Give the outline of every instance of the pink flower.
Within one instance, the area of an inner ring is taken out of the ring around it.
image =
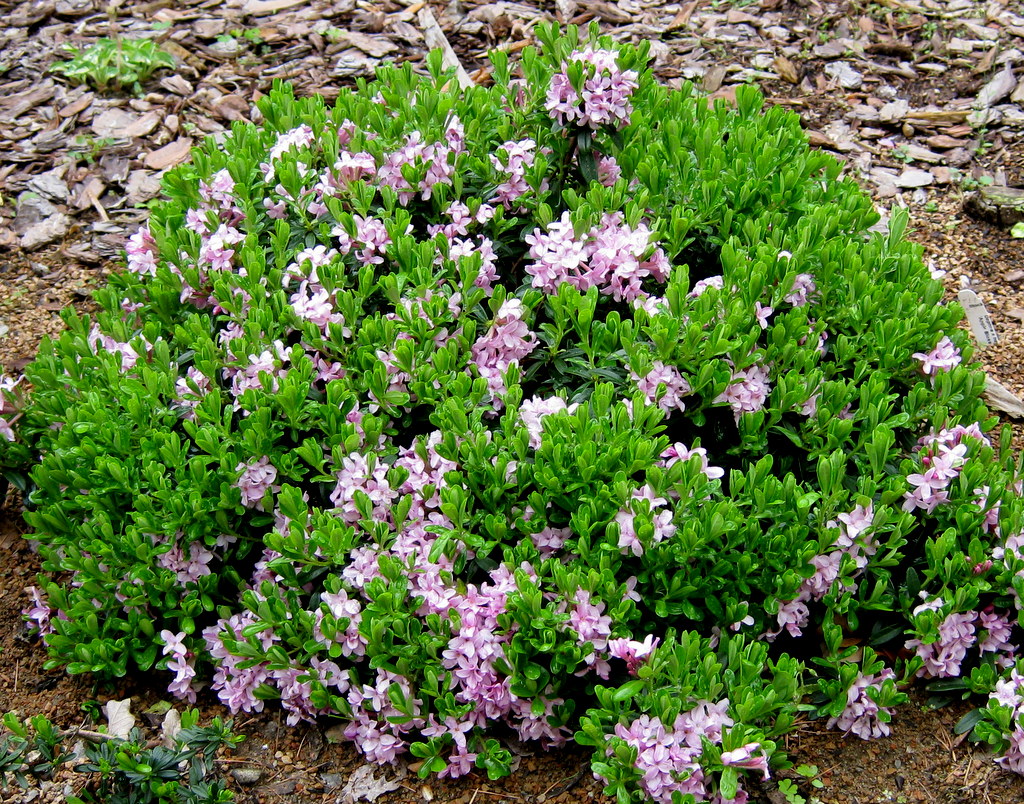
[[[257,460],[246,463],[239,463],[234,470],[242,472],[235,484],[242,494],[242,504],[248,507],[256,507],[263,511],[262,500],[267,490],[278,490],[273,484],[277,476],[277,470],[270,462],[269,457],[265,455]]]
[[[21,614],[27,618],[27,627],[36,629],[37,633],[43,637],[54,632],[54,628],[50,622],[55,610],[50,608],[39,589],[34,586],[30,586],[24,590],[32,596],[32,605],[22,610]]]
[[[771,391],[768,371],[766,367],[756,364],[739,371],[734,371],[732,380],[725,390],[714,401],[719,403],[726,402],[732,407],[736,421],[745,413],[758,411],[762,409]]]
[[[563,64],[562,71],[552,77],[547,94],[545,106],[553,118],[563,125],[574,124],[595,129],[606,125],[622,128],[629,124],[632,108],[630,97],[638,85],[636,71],[619,69],[616,54],[612,51],[588,47],[571,53],[569,59],[583,65],[585,76],[581,90],[577,93],[566,72],[567,65]]]
[[[688,295],[691,298],[698,298],[709,289],[723,290],[723,277],[719,275],[700,280],[696,283]]]
[[[891,732],[887,720],[880,717],[880,713],[887,714],[888,710],[881,707],[870,697],[869,690],[878,691],[886,680],[895,679],[895,674],[888,667],[876,675],[859,674],[847,692],[847,703],[842,713],[837,717],[831,717],[827,723],[827,728],[840,728],[847,734],[852,733],[865,740],[886,736]]]
[[[796,275],[792,288],[790,293],[785,296],[785,301],[796,307],[803,306],[807,304],[810,298],[816,290],[816,285],[812,274],[802,273]],[[789,254],[783,251],[779,256],[782,257],[784,253]]]
[[[534,165],[536,142],[530,138],[517,141],[507,141],[498,148],[497,153],[490,156],[491,163],[498,172],[506,174],[505,180],[495,188],[495,200],[510,210],[517,209],[516,201],[531,189],[526,179],[526,170]],[[545,178],[542,189],[546,189],[547,183]]]
[[[356,491],[366,495],[372,507],[372,518],[377,521],[387,521],[391,505],[399,494],[391,487],[387,477],[387,466],[374,458],[372,466],[365,455],[355,451],[342,459],[342,466],[337,475],[337,484],[330,496],[331,502],[342,511],[343,518],[350,523],[356,523],[363,517],[356,504]]]
[[[763,779],[771,778],[768,767],[768,758],[758,742],[751,742],[737,749],[723,752],[721,758],[723,765],[757,770],[763,772]],[[756,753],[760,748],[760,754]]]
[[[532,246],[529,253],[533,261],[525,266],[526,273],[533,277],[532,286],[554,295],[561,284],[568,283],[583,292],[594,286],[617,301],[643,299],[648,295],[641,285],[648,277],[659,283],[667,282],[670,270],[667,256],[659,246],[651,250],[653,233],[646,224],[640,223],[634,228],[625,223],[621,213],[606,213],[599,224],[593,227],[585,234],[577,236],[569,212],[564,212],[560,219],[549,224],[544,232],[537,228],[524,239]]]
[[[502,305],[495,316],[492,325],[484,335],[475,342],[471,350],[472,360],[480,376],[486,379],[493,398],[492,404],[495,410],[500,410],[504,405],[498,397],[505,393],[504,374],[512,365],[516,365],[533,351],[537,344],[537,337],[529,328],[523,319],[527,312],[521,300],[509,297]]]
[[[157,268],[156,259],[157,244],[150,231],[148,225],[144,225],[133,235],[129,239],[126,245],[127,265],[129,270],[141,276],[155,276]]]
[[[637,384],[638,390],[644,394],[650,404],[656,404],[669,415],[674,410],[685,411],[685,404],[682,398],[690,394],[692,390],[689,384],[676,367],[665,364],[659,360],[655,360],[647,374],[642,378],[631,368],[631,376]],[[664,386],[664,391],[659,390]]]
[[[948,337],[944,336],[938,343],[931,352],[925,353],[919,352],[911,355],[922,363],[921,369],[924,374],[932,377],[940,370],[948,371],[962,362],[962,357],[959,350]]]
[[[992,653],[1013,652],[1015,647],[1010,640],[1013,625],[1007,615],[997,613],[993,611],[981,611],[978,615],[978,628],[986,632],[985,636],[979,641],[978,646],[981,653],[992,652]]]
[[[329,324],[344,324],[344,317],[335,311],[332,295],[322,288],[315,291],[309,288],[307,282],[303,281],[300,285],[298,291],[290,297],[289,302],[296,315],[301,319],[310,321],[326,331]]]
[[[613,156],[600,156],[597,161],[598,175],[598,182],[604,186],[611,187],[620,179],[622,174],[620,165]]]
[[[618,546],[624,553],[629,552],[636,556],[641,556],[645,550],[637,534],[635,523],[637,511],[642,510],[637,502],[646,501],[653,528],[652,543],[657,544],[673,536],[678,529],[673,522],[673,513],[672,509],[658,510],[667,507],[667,499],[656,496],[649,485],[645,485],[641,490],[634,491],[631,504],[617,513],[614,520],[619,527],[619,537]]]
[[[530,535],[535,546],[544,558],[552,555],[563,548],[566,540],[572,536],[571,528],[558,528],[548,527],[535,534]]]
[[[170,657],[167,664],[167,669],[175,673],[175,678],[168,687],[169,691],[177,697],[194,704],[196,700],[196,690],[192,681],[197,675],[192,662],[193,655],[184,643],[186,636],[184,632],[174,633],[167,630],[162,630],[159,635],[164,644],[162,651],[163,655]]]
[[[608,644],[608,651],[611,656],[626,661],[628,674],[635,676],[638,669],[653,653],[660,641],[652,635],[647,635],[643,642],[626,639],[609,639]]]
[[[688,448],[681,442],[677,442],[668,447],[660,456],[659,464],[667,468],[681,461],[688,461],[694,457],[699,458],[702,472],[709,480],[721,479],[725,474],[724,469],[710,465],[706,449],[702,447]]]
[[[925,645],[919,638],[906,641],[906,648],[915,648],[918,656],[924,660],[923,666],[918,670],[917,675],[935,678],[949,678],[959,676],[961,664],[965,657],[969,648],[977,642],[975,623],[978,616],[977,612],[958,613],[952,611],[938,626],[938,640]]]
[[[555,396],[544,399],[536,396],[522,402],[518,411],[529,436],[530,447],[536,450],[541,447],[542,422],[545,417],[564,411],[572,414],[578,407],[577,403],[570,406],[562,398]]]
[[[809,611],[805,601],[805,592],[792,601],[780,601],[777,616],[779,626],[787,631],[792,637],[798,637],[802,635],[802,628],[807,626],[809,619]]]

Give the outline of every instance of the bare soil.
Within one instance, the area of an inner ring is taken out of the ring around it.
[[[312,0],[114,0],[0,0],[0,364],[15,375],[33,357],[41,338],[59,333],[63,309],[90,312],[89,294],[118,263],[123,240],[142,221],[163,170],[187,158],[188,144],[237,120],[253,119],[252,104],[278,77],[293,81],[300,94],[319,92],[329,98],[385,58],[420,64],[429,46],[424,15],[427,8],[474,81],[487,81],[484,53],[495,45],[515,52],[531,41],[530,28],[538,18],[599,24],[619,39],[652,39],[657,76],[671,84],[692,78],[717,97],[731,99],[739,82],[756,81],[770,100],[798,112],[814,146],[832,150],[886,211],[897,205],[911,208],[913,235],[935,269],[944,271],[951,298],[965,283],[979,293],[991,314],[1001,340],[977,355],[993,378],[1024,397],[1024,241],[1011,239],[1007,226],[967,215],[963,200],[980,182],[1024,186],[1024,79],[991,100],[993,86],[1004,69],[1024,74],[1024,11],[1017,0],[806,0],[578,1],[416,3]],[[535,754],[518,745],[518,771],[498,783],[474,774],[456,782],[421,781],[405,767],[373,769],[374,783],[354,749],[331,742],[331,723],[288,729],[279,711],[234,721],[247,741],[219,763],[239,802],[333,802],[365,797],[390,804],[439,801],[467,804],[605,801],[582,750]],[[827,804],[882,802],[1014,802],[1024,800],[1024,781],[998,768],[989,755],[953,734],[952,727],[971,706],[962,701],[934,710],[924,689],[913,690],[913,702],[895,713],[891,738],[869,743],[825,729],[822,721],[805,721],[786,740],[793,762],[817,766],[819,787],[791,771],[803,795]],[[83,703],[129,698],[143,726],[156,727],[144,710],[166,697],[166,678],[154,674],[106,685],[45,668],[45,651],[25,636],[20,613],[39,567],[19,517],[17,500],[11,500],[0,522],[0,709],[46,715],[66,729],[90,725]],[[70,86],[45,70],[64,57],[63,45],[85,46],[102,36],[134,36],[154,33],[179,64],[146,83],[142,96]],[[81,787],[81,780],[66,772],[29,790],[0,791],[0,802],[59,802]],[[773,780],[751,793],[753,801],[781,804],[785,799]],[[199,699],[205,718],[227,713],[208,693]],[[1009,420],[1021,448],[1024,429]]]

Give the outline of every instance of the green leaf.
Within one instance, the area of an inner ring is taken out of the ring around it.
[[[735,799],[738,792],[738,770],[732,766],[727,766],[723,768],[720,779],[720,790],[722,798],[727,801]]]
[[[961,718],[954,726],[954,732],[957,734],[963,734],[972,731],[977,724],[984,720],[987,710],[983,708],[979,708],[970,711]]]

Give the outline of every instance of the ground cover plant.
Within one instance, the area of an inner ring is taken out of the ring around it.
[[[170,670],[172,692],[189,702],[208,683],[232,711],[258,711],[277,698],[292,722],[329,715],[347,720],[346,733],[370,760],[387,763],[410,753],[423,773],[508,772],[507,735],[555,746],[571,739],[594,747],[593,769],[619,799],[744,801],[744,778],[768,776],[786,762],[777,742],[803,710],[863,739],[882,736],[906,681],[923,675],[943,694],[988,694],[989,702],[962,725],[998,749],[1007,768],[1022,769],[1017,616],[1024,566],[1018,465],[979,399],[984,377],[969,365],[971,347],[895,215],[886,233],[868,232],[879,216],[830,156],[810,151],[795,116],[763,106],[756,90],[739,90],[736,109],[654,83],[644,51],[543,28],[541,52],[526,49],[517,68],[495,54],[493,87],[459,91],[435,58],[428,77],[390,66],[328,107],[279,87],[262,103],[262,127],[238,125],[165,179],[166,199],[128,246],[128,270],[102,292],[97,322],[68,316],[68,331],[25,370],[32,395],[18,401],[10,388],[5,467],[30,467],[29,522],[48,571],[26,616],[70,671],[122,675],[133,667]]]
[[[217,718],[208,727],[199,727],[199,710],[187,710],[175,719],[175,728],[169,728],[166,720],[159,744],[149,745],[138,728],[123,729],[123,734],[77,730],[62,731],[40,714],[24,721],[11,711],[3,717],[4,734],[0,740],[0,790],[7,790],[14,783],[27,788],[29,777],[49,778],[64,764],[88,780],[80,795],[66,798],[70,804],[213,804],[235,800],[220,780],[215,780],[215,756],[219,748],[236,745],[242,738],[236,736]]]
[[[50,68],[51,71],[62,75],[73,84],[85,83],[100,91],[130,88],[137,94],[141,94],[141,85],[158,70],[175,67],[174,58],[151,39],[108,38],[104,37],[85,49],[67,47],[71,59],[53,64]]]

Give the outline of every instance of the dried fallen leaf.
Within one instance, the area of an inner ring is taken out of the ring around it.
[[[134,715],[130,711],[131,699],[118,700],[110,700],[105,704],[104,709],[108,723],[108,734],[123,739],[127,739],[136,722]]]
[[[964,146],[968,144],[966,140],[952,137],[947,134],[940,134],[928,137],[925,141],[929,147],[945,150]]]
[[[178,75],[171,75],[161,79],[160,86],[166,90],[182,97],[189,97],[193,92],[193,87],[187,80]]]
[[[456,78],[462,88],[468,88],[473,86],[473,82],[459,60],[456,54],[430,8],[425,6],[418,11],[418,19],[423,30],[425,41],[429,49],[441,48],[443,56],[443,63],[446,68],[454,68],[456,72]]]
[[[237,95],[229,94],[221,97],[212,102],[212,107],[216,116],[229,121],[247,121],[250,117],[250,104],[243,98]]]
[[[796,66],[792,61],[782,54],[776,56],[772,63],[772,67],[779,76],[787,82],[795,85],[799,83],[800,75]]]
[[[576,0],[556,0],[555,5],[561,22],[566,23],[570,21],[576,13],[577,7]]]
[[[142,115],[127,126],[122,132],[122,136],[130,138],[143,137],[151,133],[159,124],[163,114],[157,110],[150,110]]]
[[[350,45],[375,58],[381,58],[397,50],[398,46],[387,37],[367,35],[357,31],[344,30],[337,33],[337,41]]]
[[[712,93],[717,92],[722,85],[727,72],[726,67],[722,65],[712,65],[705,73],[703,78],[702,87],[705,92]]]
[[[174,748],[175,743],[175,739],[181,730],[181,717],[176,709],[171,708],[166,713],[161,726],[161,742],[163,746],[169,749]]]
[[[160,179],[154,174],[145,170],[135,170],[129,175],[125,189],[127,202],[131,205],[142,204],[158,195],[161,189]]]
[[[192,145],[192,138],[182,137],[147,155],[144,161],[145,166],[153,170],[163,170],[184,161],[189,155]]]
[[[998,45],[994,45],[979,61],[971,71],[976,75],[980,75],[988,72],[991,68],[998,51]]]
[[[126,138],[124,131],[136,121],[136,116],[126,110],[115,107],[105,110],[94,118],[91,124],[91,129],[99,138]]]
[[[908,168],[903,171],[896,179],[897,186],[904,188],[915,188],[929,185],[934,182],[934,178],[930,172],[918,169]]]
[[[1012,418],[1020,419],[1024,417],[1024,402],[1003,385],[991,377],[986,377],[986,383],[984,391],[985,398],[989,406],[1006,414]]]
[[[973,104],[974,109],[986,109],[994,105],[1014,91],[1017,81],[1011,70],[1010,65],[1006,64],[1003,70],[996,74],[979,92]]]
[[[401,786],[399,781],[375,776],[373,766],[364,763],[349,778],[339,796],[339,800],[345,804],[353,804],[357,801],[362,800],[373,802],[386,793],[396,790]]]
[[[307,2],[307,0],[249,0],[243,5],[242,13],[255,16],[260,16],[272,14]]]
[[[681,7],[679,11],[666,27],[665,31],[671,31],[684,28],[689,24],[690,19],[701,1],[699,0],[690,0],[692,1]]]
[[[74,205],[77,211],[82,211],[98,202],[99,197],[105,192],[106,186],[104,182],[96,176],[89,176],[80,186],[77,190]]]
[[[911,110],[908,114],[905,121],[913,125],[926,127],[933,126],[942,127],[964,122],[970,113],[968,109],[948,109],[935,111],[923,110]]]
[[[58,117],[65,118],[71,117],[85,110],[92,102],[95,96],[91,93],[87,92],[58,110]]]

